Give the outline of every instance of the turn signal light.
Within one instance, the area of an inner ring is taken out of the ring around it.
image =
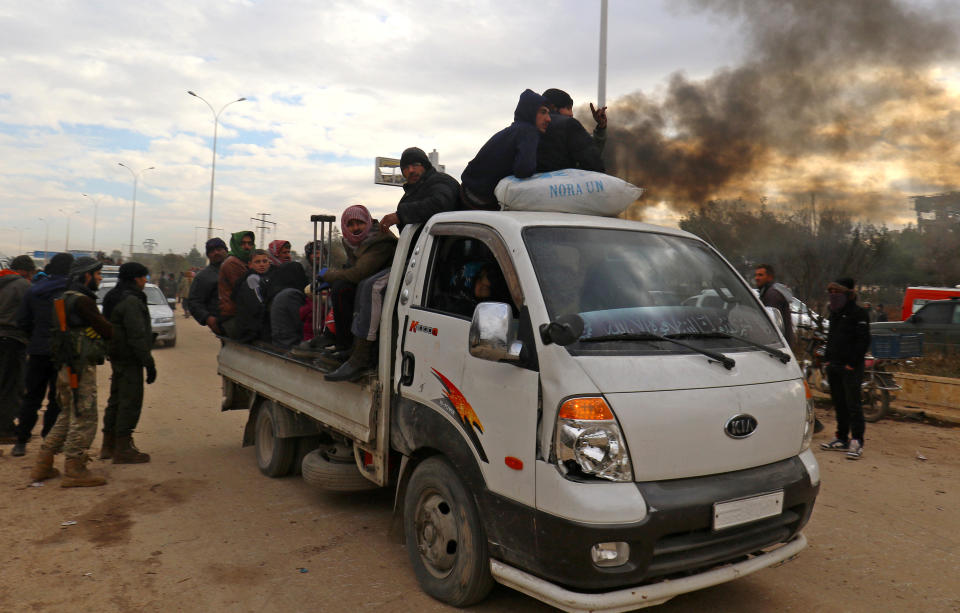
[[[614,420],[614,415],[604,399],[600,397],[582,397],[569,399],[560,406],[558,418],[583,421]]]

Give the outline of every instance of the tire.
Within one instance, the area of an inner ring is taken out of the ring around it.
[[[885,417],[889,412],[890,402],[890,394],[888,390],[882,389],[878,389],[872,385],[863,389],[862,398],[862,405],[865,422],[876,423]]]
[[[472,495],[446,460],[438,455],[425,460],[416,467],[407,487],[404,499],[404,529],[407,552],[419,584],[424,591],[435,599],[457,607],[469,606],[483,600],[493,587],[486,536]]]
[[[303,458],[301,466],[301,474],[303,479],[312,485],[328,491],[349,492],[366,491],[380,488],[376,484],[364,477],[357,467],[355,462],[331,461],[323,453],[324,449],[320,448],[307,453]]]
[[[255,429],[255,450],[258,467],[263,474],[273,478],[285,476],[290,473],[297,448],[297,438],[279,438],[275,435],[277,431],[275,413],[276,408],[270,401],[262,401],[258,410]]]
[[[166,341],[166,346],[169,347],[175,347],[177,339],[173,337],[173,339]]]

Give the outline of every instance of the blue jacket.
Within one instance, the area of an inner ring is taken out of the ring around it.
[[[53,323],[53,301],[61,296],[67,287],[69,279],[65,276],[54,275],[34,283],[29,289],[20,307],[17,324],[20,329],[30,336],[26,351],[28,355],[51,355],[51,330]]]
[[[540,106],[547,106],[547,100],[532,90],[526,89],[520,96],[514,115],[514,122],[491,137],[469,163],[461,176],[463,187],[484,200],[495,203],[494,189],[499,181],[505,177],[511,175],[521,178],[529,177],[536,171],[537,161],[537,150],[540,134],[536,127],[536,115]]]

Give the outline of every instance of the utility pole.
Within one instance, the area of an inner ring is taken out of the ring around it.
[[[143,245],[145,250],[148,254],[152,254],[154,249],[158,244],[156,240],[152,238],[148,238],[143,241]]]
[[[267,229],[275,229],[277,224],[274,222],[268,220],[265,218],[272,215],[269,213],[257,213],[258,217],[251,217],[250,220],[259,223],[255,228],[260,230],[260,238],[258,244],[261,249],[265,248],[264,237],[264,231]]]

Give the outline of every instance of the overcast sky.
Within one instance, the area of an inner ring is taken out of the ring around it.
[[[134,177],[119,161],[140,172],[136,200],[134,242],[138,251],[146,238],[157,240],[159,252],[183,252],[204,239],[208,216],[213,112],[186,90],[194,90],[217,109],[241,96],[248,99],[229,106],[220,117],[213,225],[217,235],[254,227],[249,218],[264,211],[278,224],[275,238],[290,239],[298,250],[310,236],[310,213],[339,213],[346,205],[361,202],[377,216],[393,211],[401,189],[372,184],[375,156],[397,157],[409,145],[437,151],[448,172],[457,178],[486,138],[509,123],[520,91],[559,87],[571,93],[577,104],[597,100],[599,1],[571,0],[532,3],[497,0],[467,2],[391,1],[123,1],[33,3],[0,1],[0,185],[0,253],[42,249],[47,228],[50,251],[64,249],[69,218],[69,248],[89,249],[93,239],[94,199],[98,200],[96,247],[107,252],[129,244]],[[655,1],[610,0],[607,99],[638,90],[652,91],[677,69],[698,77],[737,59],[736,24]]]

